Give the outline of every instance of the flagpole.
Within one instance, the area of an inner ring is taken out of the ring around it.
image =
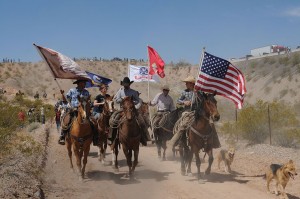
[[[150,102],[151,104],[150,99],[150,82],[149,84],[150,80],[150,73],[149,75],[150,71],[150,64],[149,49],[149,45],[147,45],[147,49],[148,63],[148,101],[149,105],[148,108],[150,120],[150,123],[153,136],[154,138],[154,135],[152,127],[153,127],[152,122],[152,118],[150,108]]]
[[[198,78],[201,72],[201,69],[204,56],[205,48],[204,46],[202,49],[201,57],[200,55],[199,68],[198,75],[196,80],[197,81]],[[194,89],[192,97],[191,105],[190,109],[192,110],[192,107],[194,99],[194,92],[195,94],[194,90],[195,91],[196,81],[195,83],[194,88],[192,89]]]

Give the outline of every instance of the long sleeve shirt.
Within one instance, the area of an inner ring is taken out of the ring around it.
[[[134,103],[136,106],[139,102],[139,98],[138,93],[137,91],[130,88],[128,89],[123,88],[125,87],[121,87],[118,91],[114,97],[114,101],[116,101],[116,103],[120,104],[122,102],[122,98],[126,96],[131,97],[132,95]]]
[[[184,101],[192,101],[193,93],[193,91],[191,90],[186,89],[180,94],[182,95],[178,98],[177,103],[181,105],[183,105]]]
[[[168,95],[164,95],[164,93],[158,93],[151,102],[151,106],[157,105],[157,111],[172,111],[176,109],[174,105],[173,99]]]

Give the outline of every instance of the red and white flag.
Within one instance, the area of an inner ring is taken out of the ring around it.
[[[217,91],[217,94],[225,97],[233,101],[237,108],[241,109],[246,91],[245,80],[243,74],[234,66],[228,61],[218,57],[212,55],[204,51],[204,57],[203,59],[200,73],[195,85],[195,88],[201,90],[205,92],[212,92]]]
[[[152,75],[157,74],[162,78],[164,78],[165,77],[164,68],[165,63],[164,62],[161,58],[160,56],[152,47],[148,46],[149,62],[150,66],[149,67],[149,74]]]
[[[70,58],[60,53],[49,48],[42,47],[35,44],[33,44],[37,49],[42,58],[45,60],[51,70],[54,77],[54,78],[69,79],[85,79],[90,80],[89,76],[88,75],[85,71],[80,69],[79,65]]]

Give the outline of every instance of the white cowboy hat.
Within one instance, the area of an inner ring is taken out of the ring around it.
[[[170,89],[168,85],[163,85],[161,88],[161,90],[166,90],[170,91]]]
[[[196,80],[193,76],[189,76],[183,80],[181,81],[185,82],[189,82],[195,84]]]

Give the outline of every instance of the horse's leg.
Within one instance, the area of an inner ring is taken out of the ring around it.
[[[117,138],[115,141],[114,148],[113,152],[114,150],[114,156],[113,154],[114,158],[113,163],[115,164],[113,164],[115,172],[118,172],[119,171],[118,164],[118,158],[117,160],[118,156],[119,150],[118,146],[119,148],[119,142]]]
[[[199,181],[201,177],[200,168],[201,162],[199,154],[199,151],[196,151],[194,152],[196,161],[197,173],[197,177],[198,181]],[[192,159],[191,160],[192,162]]]
[[[167,146],[166,145],[166,139],[163,139],[162,141],[162,145],[161,145],[163,149],[163,155],[162,160],[166,160],[166,156],[165,155]]]
[[[132,174],[134,172],[136,167],[138,163],[139,148],[138,147],[135,151],[134,149],[134,160],[132,170]]]
[[[191,165],[193,157],[193,148],[190,152],[189,149],[187,152],[186,150],[187,160],[186,158],[187,170],[187,175],[192,176]]]
[[[83,155],[84,153],[83,160],[83,164],[81,172],[81,177],[84,178],[85,170],[87,162],[87,158],[90,150],[90,142],[89,144],[86,140],[86,145],[83,150]]]
[[[73,168],[72,157],[72,147],[71,149],[72,145],[70,138],[67,138],[66,141],[66,145],[67,149],[70,162],[70,168]]]
[[[185,168],[184,155],[184,150],[182,145],[180,142],[179,147],[179,152],[181,163],[181,174],[184,175],[186,174]]]
[[[132,169],[132,159],[131,161],[132,157],[132,151],[128,149],[127,148],[124,144],[122,146],[124,154],[126,158],[128,167],[129,167],[129,176],[131,175]]]
[[[76,158],[77,172],[78,176],[82,175],[81,174],[81,163],[80,152],[76,145],[76,142],[75,144],[74,142],[73,147],[74,154]]]
[[[156,136],[157,134],[156,139],[156,143],[158,154],[158,158],[161,158],[161,148],[162,146],[161,133],[157,131],[159,131],[157,128]]]
[[[209,163],[207,168],[205,172],[205,174],[210,174],[211,170],[211,167],[214,159],[213,154],[213,150],[212,149],[207,152],[209,159],[208,163]]]

